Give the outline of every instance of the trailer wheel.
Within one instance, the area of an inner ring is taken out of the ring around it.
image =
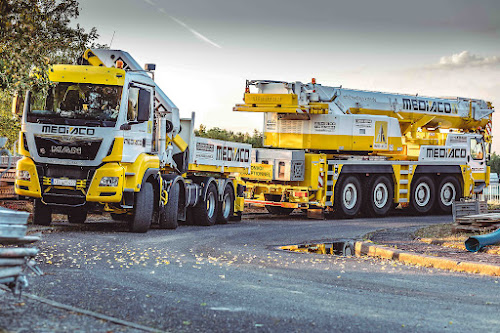
[[[265,208],[267,209],[270,214],[277,215],[287,216],[291,214],[294,210],[294,208],[289,208],[278,206],[274,206],[266,205]]]
[[[215,224],[217,217],[217,189],[214,183],[210,183],[207,190],[206,194],[206,198],[201,200],[197,205],[192,208],[192,218],[195,224],[205,226],[211,226]]]
[[[52,210],[50,206],[44,204],[41,199],[35,199],[34,201],[33,218],[33,224],[47,226],[51,224],[52,216],[51,217],[52,211]]]
[[[361,185],[359,179],[353,175],[349,175],[351,176],[342,177],[337,185],[336,184],[334,203],[337,213],[343,217],[348,218],[353,218],[359,213],[361,205],[362,200]]]
[[[160,214],[159,225],[160,229],[176,229],[178,226],[179,197],[180,188],[179,183],[175,183],[171,188],[168,197],[168,201],[166,205],[160,209]]]
[[[461,187],[459,183],[456,178],[452,176],[449,176],[444,178],[441,182],[439,186],[439,191],[437,192],[436,207],[437,212],[450,213],[452,209],[452,205],[453,201],[461,197]]]
[[[385,175],[379,175],[372,178],[368,184],[366,194],[366,205],[367,213],[371,216],[379,216],[377,217],[385,216],[389,212],[393,205],[393,187],[391,182],[389,178]]]
[[[153,216],[154,204],[154,200],[153,185],[147,181],[136,195],[135,198],[134,213],[132,218],[129,223],[129,231],[137,233],[146,233],[150,226]]]
[[[77,208],[69,211],[67,215],[69,223],[74,224],[79,224],[84,223],[87,218],[87,210],[84,208]]]
[[[227,224],[230,219],[234,214],[234,203],[235,199],[233,187],[229,182],[225,187],[222,201],[220,202],[217,219],[217,224]]]
[[[410,206],[413,211],[418,214],[422,214],[429,213],[434,205],[435,197],[435,188],[434,183],[430,177],[426,176],[421,176],[412,182],[410,198]]]

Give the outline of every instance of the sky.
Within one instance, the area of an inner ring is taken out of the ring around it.
[[[191,112],[196,112],[196,126],[218,127],[245,132],[262,131],[263,115],[256,113],[232,112],[232,106],[242,102],[246,79],[261,79],[310,82],[311,78],[324,85],[340,86],[357,89],[436,96],[460,96],[490,101],[498,108],[493,121],[493,150],[500,153],[500,0],[424,0],[414,1],[390,0],[352,0],[348,1],[322,0],[297,1],[293,0],[127,0],[115,1],[80,0],[81,12],[77,22],[86,28],[96,27],[100,36],[98,42],[129,52],[140,64],[156,63],[155,81],[181,111],[181,117],[190,117]]]

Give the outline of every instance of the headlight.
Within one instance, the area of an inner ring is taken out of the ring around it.
[[[17,170],[16,173],[16,179],[19,180],[30,181],[30,175],[28,171],[24,170]]]
[[[99,186],[104,187],[114,187],[118,186],[119,177],[102,177]]]

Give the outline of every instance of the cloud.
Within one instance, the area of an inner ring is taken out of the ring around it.
[[[218,48],[222,48],[222,47],[194,29],[190,27],[182,21],[168,14],[164,8],[158,8],[158,7],[154,0],[143,0],[143,1],[152,6],[156,8],[162,13],[168,16],[174,21],[191,32],[194,36],[200,40]]]
[[[500,57],[498,56],[484,57],[479,55],[473,54],[468,51],[462,51],[462,52],[448,56],[444,56],[440,58],[439,62],[435,67],[442,68],[448,68],[452,69],[456,68],[477,67],[491,67],[500,65]]]
[[[168,16],[177,23],[182,26],[188,30],[193,34],[199,39],[213,46],[218,48],[222,48],[222,47],[208,38],[197,31],[193,29],[186,24],[180,20],[170,15]],[[159,10],[163,12],[165,11]]]

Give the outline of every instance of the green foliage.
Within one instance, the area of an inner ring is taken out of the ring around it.
[[[14,118],[11,114],[12,97],[14,93],[29,90],[43,92],[48,85],[47,70],[51,63],[74,63],[87,47],[104,47],[93,42],[99,37],[94,27],[88,33],[77,24],[76,28],[69,26],[79,15],[79,4],[77,0],[0,0],[0,135],[10,138],[7,144],[10,149],[17,138],[20,127],[18,119]]]
[[[491,168],[491,172],[495,173],[500,174],[500,155],[498,155],[494,152],[491,156],[491,158],[488,164]]]
[[[195,130],[195,135],[201,137],[221,140],[228,141],[246,143],[251,144],[255,148],[262,148],[263,134],[255,129],[252,136],[248,133],[237,132],[237,133],[216,127],[207,130],[206,126],[201,124],[198,130]]]
[[[73,63],[79,55],[99,37],[94,27],[88,33],[78,25],[74,28],[70,26],[71,21],[79,16],[79,4],[77,0],[1,0],[0,5],[0,88],[11,93],[22,91],[36,87],[43,88],[48,84],[47,71],[49,65],[53,63]]]

